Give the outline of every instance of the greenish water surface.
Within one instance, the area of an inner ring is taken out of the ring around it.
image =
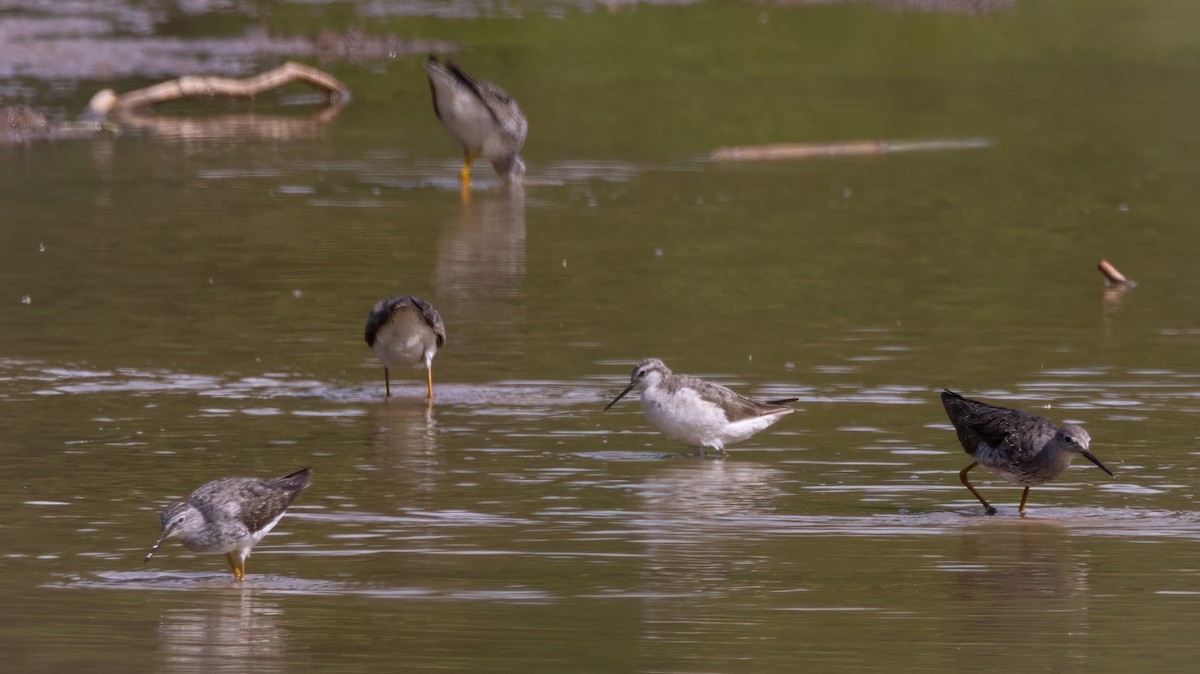
[[[1078,671],[1191,670],[1197,657],[1200,413],[1199,194],[1200,8],[1189,2],[994,2],[997,12],[925,12],[874,4],[803,5],[711,2],[677,5],[254,3],[183,10],[131,3],[111,18],[116,40],[232,38],[254,31],[280,39],[344,30],[455,43],[460,64],[512,92],[530,119],[525,189],[505,191],[485,164],[467,201],[457,190],[458,147],[433,116],[419,52],[366,63],[322,62],[355,96],[331,121],[315,121],[313,105],[175,103],[113,137],[0,146],[0,587],[0,648],[11,671],[426,671],[513,672]],[[1086,426],[1113,479],[1084,462],[1031,494],[1028,517],[1016,518],[1020,487],[978,475],[1001,515],[987,518],[956,475],[967,463],[936,397],[941,387]],[[760,398],[799,396],[798,412],[734,449],[726,461],[697,458],[650,429],[633,400],[600,412],[648,355]],[[163,506],[216,476],[278,476],[311,464],[315,481],[250,558],[246,583],[234,584],[219,556],[190,553],[172,540],[144,565]],[[368,310],[378,298],[417,293],[441,309],[449,339],[434,366],[436,400],[427,408],[420,371],[393,373],[394,400],[383,402],[382,370],[361,337]],[[753,162],[712,161],[713,148],[760,144],[973,139],[981,148]],[[126,90],[158,80],[113,65],[115,77],[13,74],[0,96],[66,116],[104,85]],[[1094,265],[1105,256],[1139,283],[1130,292],[1106,292]],[[287,59],[282,52],[238,61],[250,73]],[[41,10],[0,15],[6,35]]]

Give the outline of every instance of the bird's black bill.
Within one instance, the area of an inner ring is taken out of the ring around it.
[[[1092,454],[1087,450],[1081,452],[1083,456],[1089,460],[1105,472],[1111,476],[1115,477],[1111,471],[1106,467]]]
[[[162,543],[167,537],[169,533],[169,529],[164,529],[158,540],[153,545],[149,552],[144,559],[144,563],[149,562],[156,552]]]
[[[158,546],[161,546],[163,539],[168,536],[164,533],[162,536],[158,536],[158,540],[154,542],[154,546],[150,546],[150,552],[146,554],[146,558],[142,561],[142,565],[146,562],[150,561],[151,556],[154,556],[154,553],[158,552]]]
[[[610,402],[604,409],[604,411],[607,411],[634,388],[636,384],[632,383],[627,387]]]

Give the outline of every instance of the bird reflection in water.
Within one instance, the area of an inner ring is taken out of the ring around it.
[[[437,246],[434,273],[435,294],[447,323],[455,326],[454,340],[461,353],[484,354],[493,361],[487,365],[521,361],[524,356],[520,326],[524,320],[522,305],[518,301],[526,270],[526,222],[524,193],[520,185],[512,185],[499,191],[479,195],[443,223]],[[472,319],[457,321],[453,318],[466,316]]]
[[[947,605],[938,611],[948,618],[947,640],[968,645],[958,669],[969,670],[977,663],[1000,657],[1016,671],[1020,670],[1022,653],[1030,657],[1026,664],[1039,670],[1074,669],[1088,658],[1089,610],[1089,568],[1086,551],[1075,545],[1070,529],[1059,522],[1044,520],[986,519],[960,533],[954,560],[941,560],[938,569],[953,573]]]
[[[438,448],[438,431],[434,408],[422,402],[400,401],[396,404],[376,406],[372,413],[374,460],[375,467],[384,472],[389,484],[403,484],[409,487],[409,493],[433,492],[437,486],[438,478],[446,474]]]
[[[776,513],[785,494],[780,484],[784,474],[766,466],[740,461],[736,462],[696,462],[653,472],[638,489],[643,509],[631,521],[644,543],[645,560],[640,568],[642,632],[640,643],[657,653],[671,652],[702,661],[708,655],[727,651],[721,646],[761,638],[771,613],[760,608],[771,603],[772,580],[779,577],[760,566],[772,564],[764,535],[756,535],[759,520]],[[690,645],[686,648],[663,648],[663,644]],[[695,666],[698,662],[680,663],[681,667]],[[746,608],[730,613],[732,605]]]
[[[173,605],[162,612],[158,628],[159,652],[165,663],[156,669],[163,671],[243,672],[281,672],[289,670],[287,659],[287,633],[278,622],[283,610],[277,603],[249,585],[242,585],[235,591],[220,591],[188,594],[198,599],[196,603],[184,606]]]

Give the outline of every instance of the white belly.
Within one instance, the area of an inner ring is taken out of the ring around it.
[[[643,412],[650,424],[668,437],[694,447],[707,447],[724,450],[725,445],[742,441],[773,424],[782,414],[754,417],[730,423],[722,409],[717,405],[702,399],[694,389],[682,388],[674,395],[658,395],[651,391],[643,392],[641,402]]]
[[[499,141],[500,136],[497,122],[482,102],[469,93],[438,89],[438,109],[445,124],[472,155],[491,160],[499,158],[506,154],[502,145]]]
[[[430,351],[430,359],[436,350],[436,342],[426,344],[426,333],[430,331],[417,311],[410,309],[402,309],[395,314],[392,320],[383,326],[377,333],[373,349],[380,361],[389,369],[401,366],[422,366],[425,362],[427,347]]]

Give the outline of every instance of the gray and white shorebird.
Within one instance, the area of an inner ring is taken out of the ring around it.
[[[166,538],[178,536],[185,547],[194,552],[224,553],[237,582],[244,579],[246,561],[252,548],[275,527],[299,493],[311,483],[311,468],[305,468],[289,475],[272,479],[249,477],[228,477],[211,481],[198,488],[185,499],[171,504],[160,513],[162,532],[143,561],[148,562]]]
[[[443,63],[431,54],[425,63],[432,94],[435,113],[444,125],[463,147],[464,163],[459,179],[464,187],[469,186],[471,164],[476,158],[490,161],[498,175],[507,182],[519,182],[525,174],[525,165],[519,154],[528,133],[528,122],[515,100],[502,89],[489,82],[473,78],[448,59]]]
[[[1067,424],[1060,427],[1042,417],[1018,410],[995,406],[969,399],[949,390],[941,392],[941,400],[963,448],[975,460],[960,472],[960,479],[985,508],[986,514],[993,515],[997,512],[970,483],[967,474],[979,464],[1008,480],[1024,486],[1018,514],[1024,516],[1030,488],[1047,482],[1064,472],[1076,457],[1083,456],[1107,473],[1113,475],[1089,450],[1090,436],[1085,429],[1077,425]]]
[[[372,348],[384,367],[386,396],[390,397],[390,369],[399,366],[424,366],[427,372],[427,398],[433,399],[432,374],[432,361],[438,350],[446,343],[446,333],[441,316],[433,306],[419,297],[399,295],[383,300],[375,304],[370,313],[364,331],[365,342]]]
[[[646,418],[658,431],[703,453],[704,448],[716,449],[724,456],[727,445],[742,441],[763,430],[794,410],[786,405],[799,399],[791,398],[762,402],[751,400],[725,387],[688,375],[674,374],[660,359],[648,358],[637,364],[632,373],[630,384],[605,407],[605,412],[636,387],[641,387],[641,407]]]

